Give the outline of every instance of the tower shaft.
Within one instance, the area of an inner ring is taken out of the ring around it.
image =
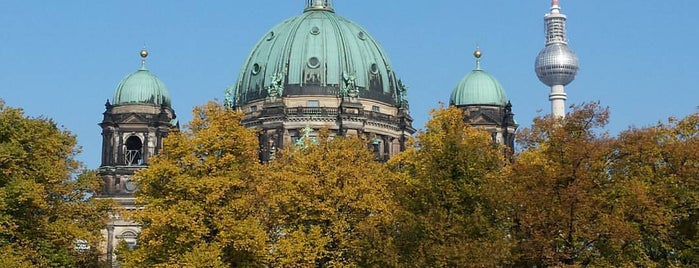
[[[555,85],[551,87],[551,92],[549,95],[549,99],[551,103],[551,114],[555,117],[561,118],[565,117],[566,109],[565,105],[567,99],[567,95],[564,90],[564,85]]]

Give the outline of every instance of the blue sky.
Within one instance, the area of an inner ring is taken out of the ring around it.
[[[77,135],[84,152],[79,157],[90,169],[99,167],[101,139],[100,122],[106,99],[111,99],[118,81],[140,67],[139,51],[145,42],[149,51],[148,68],[162,79],[168,87],[180,122],[189,122],[193,107],[214,99],[223,99],[225,88],[234,83],[244,60],[256,42],[273,26],[286,18],[301,14],[305,0],[230,1],[134,0],[105,1],[83,0],[50,1],[28,0],[0,0],[0,97],[10,106],[24,108],[27,115],[49,117]],[[384,47],[398,75],[408,84],[411,109],[417,127],[422,127],[428,118],[428,110],[439,106],[440,101],[447,103],[452,90],[462,77],[476,66],[471,53],[478,44],[484,53],[482,67],[500,80],[512,102],[516,118],[521,126],[530,126],[533,117],[549,113],[548,88],[538,81],[533,70],[534,58],[544,45],[543,16],[551,6],[549,0],[485,0],[401,1],[335,0],[335,12],[365,27]],[[659,1],[560,0],[563,12],[568,15],[568,34],[570,45],[580,58],[581,68],[576,80],[567,87],[568,104],[597,101],[611,108],[611,121],[607,129],[613,134],[632,126],[649,126],[672,115],[680,117],[696,111],[699,104],[699,15],[699,0]]]

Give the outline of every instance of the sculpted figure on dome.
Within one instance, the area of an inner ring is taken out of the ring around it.
[[[268,96],[271,98],[281,97],[283,94],[283,89],[284,91],[283,84],[284,76],[285,75],[276,73],[272,75],[271,79],[271,83],[269,87],[268,88]]]
[[[408,87],[401,81],[403,80],[398,80],[398,86],[400,97],[399,95],[400,101],[400,107],[407,109],[408,109],[409,105],[407,97],[407,91]]]
[[[348,74],[347,72],[343,72],[343,78],[344,86],[342,89],[342,95],[346,97],[358,97],[359,93],[358,89],[356,85],[356,77],[354,73],[352,74]]]
[[[226,89],[224,102],[224,106],[227,107],[231,107],[234,105],[233,100],[234,96],[233,87],[230,87]]]
[[[304,149],[307,147],[307,142],[314,144],[317,142],[311,135],[313,131],[313,129],[308,125],[307,125],[302,129],[300,130],[301,136],[298,140],[297,140],[295,145],[299,148]]]

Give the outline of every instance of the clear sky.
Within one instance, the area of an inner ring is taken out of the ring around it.
[[[106,99],[111,99],[119,80],[140,67],[139,51],[145,43],[150,53],[147,66],[167,84],[180,122],[189,122],[193,107],[214,99],[223,100],[225,88],[235,82],[244,60],[256,42],[276,24],[303,11],[305,0],[207,1],[164,0],[74,0],[56,1],[34,0],[0,0],[0,97],[10,106],[24,108],[27,115],[48,117],[77,135],[84,152],[78,157],[92,169],[100,165],[101,130],[97,124],[101,121]],[[515,117],[521,126],[529,126],[534,117],[549,113],[548,88],[539,82],[533,70],[535,57],[544,45],[543,15],[549,10],[550,0],[480,0],[406,1],[334,0],[337,13],[361,25],[383,45],[399,77],[409,86],[408,94],[416,127],[421,128],[428,118],[428,110],[439,106],[440,101],[447,103],[452,90],[463,76],[476,66],[471,53],[478,44],[484,53],[481,67],[499,79],[514,106]],[[569,45],[579,56],[581,68],[576,80],[566,88],[569,104],[598,101],[611,109],[611,122],[607,129],[613,134],[632,126],[649,126],[672,115],[680,117],[696,111],[699,104],[699,1],[695,0],[617,0],[561,0],[562,12],[568,15]]]

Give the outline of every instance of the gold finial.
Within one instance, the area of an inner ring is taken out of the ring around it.
[[[140,52],[140,55],[142,59],[141,65],[141,69],[144,70],[146,69],[145,65],[146,59],[148,55],[148,52],[144,44],[144,46]]]
[[[476,59],[476,70],[480,70],[481,69],[480,62],[480,58],[482,57],[482,53],[479,47],[477,46],[476,50],[474,51],[473,55]]]

